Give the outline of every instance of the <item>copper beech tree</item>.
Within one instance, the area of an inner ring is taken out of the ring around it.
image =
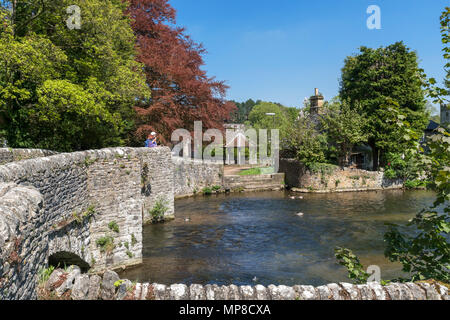
[[[194,121],[203,121],[203,128],[222,128],[224,120],[228,119],[232,111],[236,108],[234,103],[224,100],[227,87],[223,82],[208,77],[205,71],[200,68],[205,64],[202,57],[206,52],[202,45],[195,42],[186,34],[184,28],[174,26],[176,22],[176,10],[165,0],[131,0],[127,13],[132,17],[132,27],[136,35],[139,53],[137,60],[143,64],[147,82],[152,94],[150,100],[139,100],[135,108],[137,115],[135,138],[139,142],[148,132],[157,131],[160,135],[161,140],[166,143],[170,141],[171,133],[178,128],[184,128],[190,131],[193,130]]]

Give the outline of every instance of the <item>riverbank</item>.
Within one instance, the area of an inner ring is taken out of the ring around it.
[[[400,179],[390,179],[386,178],[384,172],[380,171],[369,171],[358,169],[342,168],[332,165],[322,164],[313,170],[307,167],[299,161],[292,159],[280,159],[280,172],[284,172],[286,176],[286,186],[295,192],[310,193],[354,192],[367,191],[387,190],[392,189],[402,189],[404,186],[404,181]]]

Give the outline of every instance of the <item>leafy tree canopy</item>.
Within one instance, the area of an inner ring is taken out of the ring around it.
[[[129,0],[130,5],[127,11],[133,19],[132,26],[137,38],[137,44],[139,48],[138,60],[145,65],[144,70],[146,77],[146,82],[152,93],[151,99],[139,101],[136,108],[138,116],[135,138],[137,143],[151,131],[156,131],[164,142],[169,142],[173,131],[179,128],[193,130],[194,121],[203,121],[203,128],[212,128],[223,129],[224,120],[229,119],[231,112],[236,108],[233,103],[225,100],[225,95],[228,88],[224,82],[208,77],[206,71],[202,69],[204,65],[203,56],[206,52],[202,45],[194,42],[184,29],[176,26],[176,12],[167,0]]]
[[[321,121],[322,130],[326,131],[329,140],[338,146],[339,154],[339,161],[341,166],[346,166],[349,162],[350,154],[354,146],[361,143],[367,142],[368,134],[363,130],[365,120],[361,113],[361,109],[357,106],[351,107],[349,103],[345,101],[341,102],[338,99],[329,103],[325,103],[324,107],[325,111]]]
[[[280,139],[282,140],[287,137],[289,128],[292,126],[296,118],[299,114],[299,110],[295,108],[286,107],[276,103],[266,102],[262,102],[257,105],[253,107],[248,117],[248,121],[245,122],[256,129],[280,129]],[[275,114],[274,116],[266,114]]]
[[[386,123],[386,119],[391,116],[387,110],[391,107],[395,107],[405,115],[405,120],[409,122],[414,130],[421,131],[426,127],[428,117],[425,111],[425,99],[423,85],[424,75],[419,68],[416,53],[409,50],[401,41],[389,46],[376,49],[361,47],[359,54],[347,58],[343,67],[340,92],[340,97],[344,100],[348,100],[352,106],[360,105],[365,119],[365,131],[368,135],[368,141],[374,152],[374,170],[378,169],[378,152],[382,155],[387,151],[397,151],[402,148],[393,142],[391,138],[396,135],[397,127]]]
[[[128,132],[133,128],[133,106],[138,100],[148,98],[149,94],[142,71],[142,67],[135,61],[135,38],[130,25],[130,18],[123,14],[127,4],[118,0],[63,0],[59,1],[41,0],[18,1],[13,7],[8,1],[2,3],[2,31],[0,37],[0,93],[2,125],[2,133],[12,147],[39,147],[62,151],[68,151],[126,144]],[[69,29],[66,24],[67,17],[66,8],[72,5],[78,5],[81,9],[81,30]]]
[[[254,106],[259,104],[263,101],[257,99],[256,103],[253,99],[249,99],[245,102],[241,102],[231,101],[236,105],[237,109],[233,112],[232,113],[230,121],[234,122],[235,123],[243,123],[248,120],[249,115],[252,110]]]

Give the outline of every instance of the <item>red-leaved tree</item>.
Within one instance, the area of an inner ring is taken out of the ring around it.
[[[186,34],[184,28],[174,27],[176,20],[176,10],[165,0],[130,0],[130,5],[127,12],[132,19],[132,26],[137,37],[137,44],[139,51],[138,60],[144,64],[147,83],[151,90],[152,95],[149,101],[139,101],[136,107],[137,121],[136,140],[141,140],[151,131],[159,132],[162,142],[169,142],[173,129],[184,128],[192,132],[194,121],[203,120],[203,128],[215,128],[222,129],[224,121],[228,119],[232,111],[236,108],[234,103],[224,100],[227,87],[223,82],[208,77],[205,71],[200,68],[204,65],[202,55],[206,52],[202,45],[196,43]]]

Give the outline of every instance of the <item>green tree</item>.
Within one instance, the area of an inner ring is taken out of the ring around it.
[[[304,164],[308,167],[315,165],[313,164],[326,163],[327,161],[327,155],[326,151],[329,149],[326,135],[323,133],[318,131],[314,122],[313,123],[309,117],[300,117],[287,128],[286,132],[285,139],[281,141],[282,156],[286,158],[295,158]]]
[[[367,142],[367,134],[363,129],[365,120],[361,113],[361,109],[356,106],[351,108],[348,102],[333,101],[324,105],[325,112],[321,120],[322,129],[326,132],[330,141],[338,146],[339,164],[344,167],[348,165],[352,149],[357,144]]]
[[[148,99],[149,95],[141,65],[135,62],[135,37],[130,26],[130,18],[122,14],[128,4],[119,0],[62,0],[58,1],[40,0],[31,0],[16,3],[13,11],[2,14],[3,28],[0,41],[0,91],[2,126],[2,132],[12,147],[43,147],[61,151],[68,151],[122,145],[127,143],[128,132],[133,128],[134,105],[138,99]],[[78,5],[81,9],[81,29],[70,30],[66,24],[67,17],[66,8],[72,5]]]
[[[251,126],[256,129],[280,129],[280,140],[286,139],[289,129],[293,124],[293,114],[291,109],[297,110],[298,115],[299,110],[292,108],[288,108],[279,104],[268,102],[262,102],[257,105],[253,107],[249,115],[247,123]],[[275,114],[274,116],[268,115],[266,114]]]
[[[402,148],[392,141],[398,141],[398,128],[390,124],[386,125],[386,119],[390,116],[388,108],[394,106],[406,114],[406,119],[416,131],[422,131],[427,123],[427,116],[425,110],[424,90],[422,89],[423,79],[423,74],[418,66],[417,54],[409,50],[401,41],[389,46],[376,49],[361,47],[358,55],[349,57],[345,60],[345,64],[342,70],[342,75],[340,87],[340,96],[342,100],[348,100],[351,106],[362,106],[362,114],[366,120],[364,129],[368,136],[368,144],[372,147],[374,161],[373,169],[378,170],[379,160],[383,160],[383,154],[388,151],[396,152]]]
[[[248,117],[254,106],[259,104],[263,101],[259,100],[255,101],[251,99],[246,100],[248,101],[243,102],[239,102],[231,101],[236,104],[237,109],[233,112],[231,119],[234,123],[239,123],[243,124],[246,121],[248,121]]]
[[[414,129],[405,119],[406,117],[397,110],[393,110],[395,122],[403,134],[403,138],[408,147],[405,151],[417,159],[425,169],[433,183],[429,186],[437,192],[436,200],[432,207],[418,213],[406,226],[390,225],[389,231],[385,233],[384,238],[386,245],[385,255],[390,261],[402,263],[403,271],[409,273],[409,277],[405,279],[396,279],[402,281],[414,281],[428,279],[432,279],[450,283],[450,245],[449,241],[450,225],[450,135],[446,128],[439,128],[437,132],[428,139],[427,144],[429,150],[427,154],[417,141],[423,133]],[[351,251],[336,248],[336,256],[340,264],[346,266],[349,272],[349,277],[355,278],[355,274],[360,275],[364,273],[360,264],[355,264],[351,261],[357,261]],[[450,11],[447,6],[441,17],[442,42],[445,46],[444,57],[448,62],[450,58],[448,45],[449,41],[449,30],[448,26]],[[448,91],[442,88],[436,87],[434,79],[430,79],[425,85],[428,89],[428,96],[442,103],[444,98],[440,95],[448,95]],[[446,67],[450,67],[447,62]]]

